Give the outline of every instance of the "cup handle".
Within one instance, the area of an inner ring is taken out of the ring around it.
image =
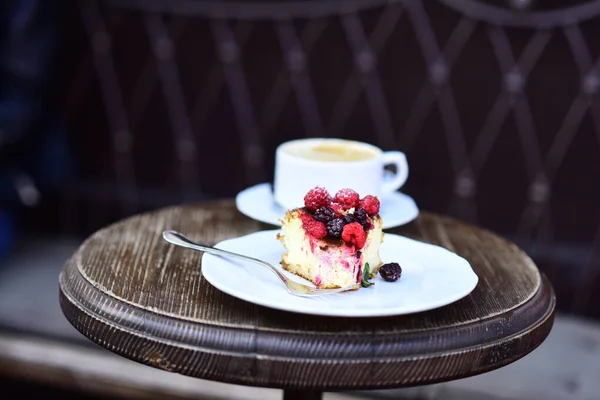
[[[395,151],[390,151],[382,153],[382,167],[389,165],[395,165],[396,169],[396,173],[384,174],[392,177],[384,179],[381,190],[383,194],[391,193],[399,189],[406,181],[408,177],[409,171],[407,160],[405,155],[403,152]]]

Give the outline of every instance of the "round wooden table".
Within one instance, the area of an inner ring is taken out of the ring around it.
[[[60,303],[65,316],[83,335],[114,352],[131,359],[161,369],[204,379],[240,384],[284,389],[284,399],[320,398],[322,391],[393,388],[426,384],[465,377],[499,368],[524,356],[533,350],[547,337],[553,322],[555,295],[547,278],[541,274],[529,257],[513,244],[490,232],[445,217],[424,213],[408,225],[389,231],[445,247],[468,259],[479,277],[479,284],[470,295],[448,306],[423,313],[383,318],[328,318],[294,314],[253,305],[220,292],[201,277],[201,253],[170,245],[160,237],[164,229],[176,229],[196,240],[212,244],[222,240],[273,227],[249,219],[238,212],[231,200],[205,204],[173,207],[132,217],[109,226],[90,236],[67,262],[60,276]]]

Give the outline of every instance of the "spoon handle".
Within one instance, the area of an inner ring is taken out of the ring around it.
[[[179,232],[171,230],[165,230],[162,235],[164,239],[170,243],[187,248],[201,251],[218,255],[222,255],[240,258],[241,259],[254,262],[266,267],[276,274],[281,279],[286,283],[287,279],[283,274],[270,264],[262,260],[244,255],[213,247],[197,243],[191,240]]]

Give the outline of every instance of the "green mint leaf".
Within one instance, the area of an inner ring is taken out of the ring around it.
[[[366,263],[363,270],[361,282],[362,287],[368,287],[374,285],[374,283],[370,282],[369,283],[370,275],[370,267],[368,263]]]

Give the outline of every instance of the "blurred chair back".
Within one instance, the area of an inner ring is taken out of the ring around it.
[[[557,286],[560,309],[599,317],[600,309],[593,307],[599,297],[600,247],[600,105],[597,94],[600,87],[600,0],[584,1],[368,0],[279,1],[267,2],[191,0],[84,0],[73,10],[67,70],[71,81],[65,95],[64,114],[78,158],[80,180],[64,193],[63,227],[87,233],[125,215],[175,203],[234,196],[241,188],[272,179],[274,147],[292,138],[319,136],[352,138],[407,152],[412,173],[404,189],[426,210],[443,213],[493,229],[526,248]]]

